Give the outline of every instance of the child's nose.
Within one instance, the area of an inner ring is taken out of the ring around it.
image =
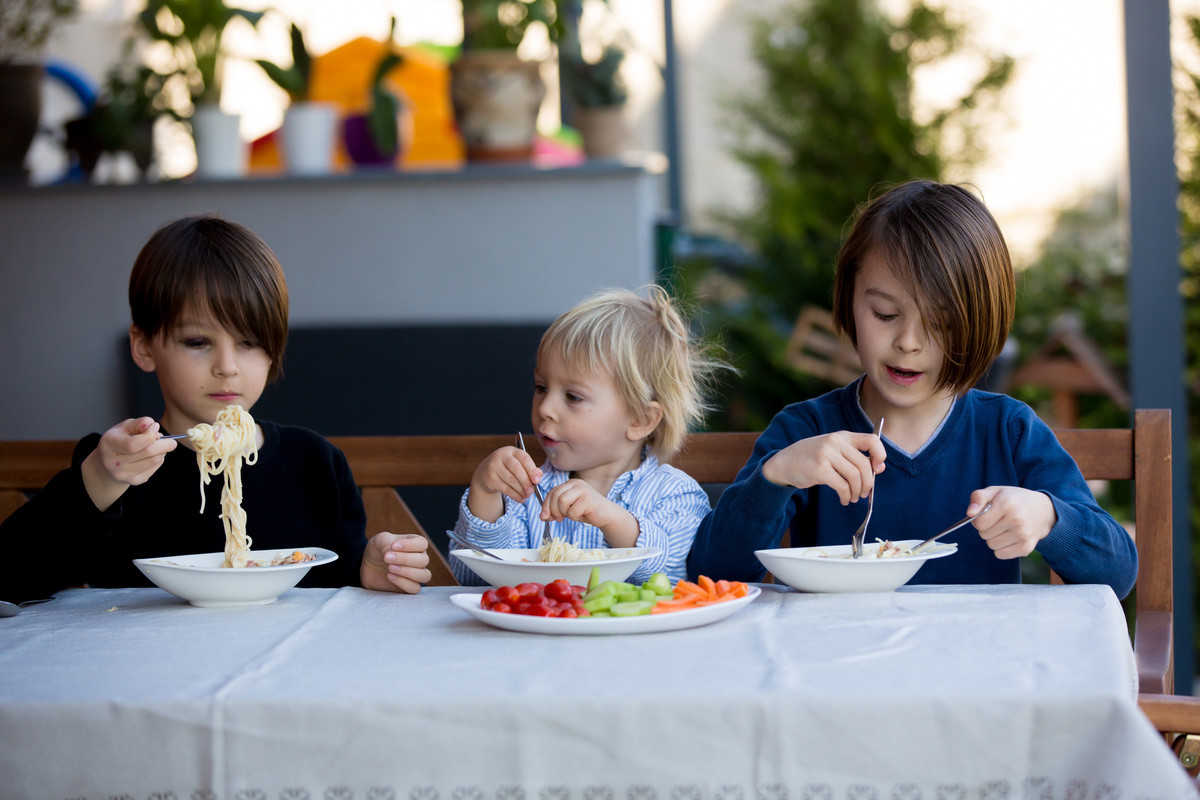
[[[213,368],[215,374],[227,377],[237,374],[238,370],[236,347],[231,346],[217,346]]]
[[[895,343],[897,349],[907,352],[914,352],[918,351],[922,348],[925,337],[924,327],[920,322],[914,321],[902,327],[897,336]]]

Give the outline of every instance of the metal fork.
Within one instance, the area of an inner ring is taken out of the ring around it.
[[[505,559],[485,549],[473,544],[458,536],[453,531],[447,530],[446,534],[449,539],[461,546],[497,560],[504,561]]]
[[[866,517],[852,537],[852,558],[856,559],[861,557],[863,553],[863,541],[868,524],[870,520],[873,508],[874,490],[873,486],[868,495],[868,509]],[[876,436],[881,436],[883,427],[884,419],[881,417],[874,432]]]
[[[551,520],[546,520],[545,522],[541,544],[546,546],[551,540]],[[544,506],[544,497],[538,485],[533,483],[534,492],[540,504]],[[519,431],[516,436],[517,446],[523,451],[528,452],[524,444],[522,435]]]

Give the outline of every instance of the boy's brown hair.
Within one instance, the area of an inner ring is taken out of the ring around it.
[[[872,253],[883,260],[914,298],[929,335],[935,337],[946,356],[936,386],[960,394],[978,382],[1001,351],[1013,321],[1016,295],[1015,279],[1007,246],[997,223],[979,198],[962,186],[917,179],[895,187],[869,201],[857,213],[837,258],[833,303],[834,325],[858,346],[853,311],[856,274],[863,259]]]
[[[187,308],[197,312],[208,311],[221,326],[255,341],[270,357],[269,381],[279,376],[288,329],[288,294],[283,271],[274,253],[260,237],[239,224],[208,215],[181,218],[158,229],[143,246],[136,259],[130,276],[129,295],[132,323],[148,338],[171,332]]]

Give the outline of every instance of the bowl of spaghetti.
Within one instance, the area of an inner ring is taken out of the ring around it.
[[[914,554],[912,550],[922,540],[865,543],[863,556],[857,559],[851,558],[851,545],[768,549],[755,551],[759,560],[776,579],[800,591],[824,593],[853,592],[890,592],[907,583],[928,560],[953,554],[958,549],[956,544],[939,544],[926,546]]]
[[[133,563],[155,585],[195,606],[208,607],[269,604],[298,583],[311,568],[335,561],[338,556],[333,551],[318,547],[303,547],[272,550],[249,551],[245,566],[224,567],[225,553],[221,552],[165,557],[134,559]]]
[[[660,548],[622,548],[582,549],[556,539],[540,548],[525,549],[519,548],[487,549],[504,560],[496,560],[469,549],[456,549],[451,551],[451,555],[460,559],[483,580],[494,586],[512,586],[526,582],[548,583],[556,579],[564,578],[574,585],[586,585],[593,567],[598,569],[600,580],[622,581],[629,577],[644,560],[660,553]]]

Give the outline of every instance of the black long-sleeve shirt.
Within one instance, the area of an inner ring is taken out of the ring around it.
[[[16,601],[45,596],[69,586],[131,587],[152,585],[132,563],[132,559],[224,551],[225,535],[219,513],[223,478],[217,475],[206,487],[205,513],[200,515],[200,475],[195,453],[182,446],[168,454],[162,466],[143,484],[131,487],[104,513],[93,504],[83,484],[80,464],[96,447],[101,435],[92,433],[77,444],[70,468],[64,470],[0,525],[0,598]],[[265,437],[255,465],[242,465],[243,507],[247,515],[247,532],[254,550],[317,546],[338,552],[338,561],[310,570],[299,586],[337,587],[360,584],[359,566],[366,544],[366,519],[362,499],[344,454],[322,437],[310,430],[258,420]]]

